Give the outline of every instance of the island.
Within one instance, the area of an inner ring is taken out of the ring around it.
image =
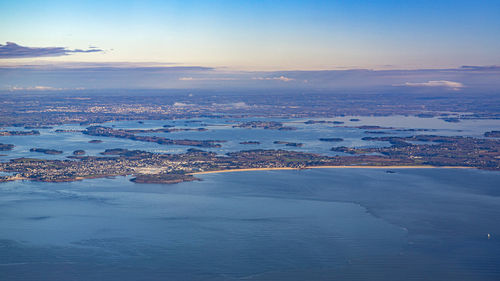
[[[296,147],[302,147],[303,145],[303,143],[299,143],[283,141],[275,141],[272,143],[277,144],[283,144],[287,146]]]
[[[74,152],[73,150],[73,155],[84,155],[86,152],[83,150],[75,150]]]
[[[63,151],[61,151],[53,149],[36,148],[32,148],[31,147],[30,152],[37,152],[46,154],[51,155],[58,155],[63,153]]]
[[[0,151],[8,151],[12,150],[15,146],[12,144],[6,144],[0,143]]]
[[[355,128],[366,130],[385,130],[396,129],[393,127],[384,127],[376,125],[363,125],[361,126],[356,126]]]
[[[137,183],[141,183],[172,184],[184,182],[200,180],[201,179],[197,178],[190,174],[180,173],[160,173],[158,174],[140,174],[135,176],[131,181]]]
[[[238,144],[247,145],[258,145],[261,143],[258,141],[243,141],[245,142],[241,142]]]
[[[458,118],[453,117],[450,117],[446,118],[439,118],[446,122],[455,123],[461,122],[460,121],[460,119]]]
[[[347,154],[363,154],[364,152],[363,150],[349,147],[344,146],[340,146],[338,147],[332,147],[330,150],[330,151],[346,153]]]
[[[344,122],[342,121],[337,121],[321,120],[309,120],[303,123],[308,125],[313,124],[336,124],[334,125],[344,124]]]
[[[40,135],[40,132],[36,130],[33,130],[29,131],[0,131],[0,136],[21,136],[36,135]]]
[[[249,121],[251,122],[246,122],[235,125],[233,125],[233,128],[246,128],[250,129],[255,128],[259,128],[273,130],[278,130],[285,131],[296,130],[296,128],[294,127],[284,126],[281,122],[271,121]]]
[[[37,129],[51,129],[54,127],[49,126],[35,125],[33,126],[24,126],[24,129],[28,130]]]
[[[70,129],[56,129],[55,132],[58,133],[74,133],[78,132],[78,133],[82,132],[82,130]]]
[[[345,140],[341,138],[340,138],[319,138],[320,141],[327,142],[340,142]]]
[[[153,142],[164,145],[180,145],[184,146],[207,147],[216,148],[221,147],[220,143],[227,142],[223,140],[190,140],[186,139],[180,140],[175,140],[163,137],[153,136],[147,136],[137,135],[138,133],[165,132],[175,130],[170,128],[157,129],[145,130],[134,130],[114,129],[109,127],[99,126],[90,126],[82,133],[84,134],[94,136],[108,137],[130,139],[130,140],[148,142]],[[188,130],[201,130],[199,129],[185,129]]]

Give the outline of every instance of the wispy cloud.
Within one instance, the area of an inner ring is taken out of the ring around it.
[[[257,80],[270,80],[279,81],[288,82],[296,80],[293,78],[289,78],[284,76],[280,76],[278,77],[255,77],[252,79]]]
[[[454,90],[458,90],[464,87],[464,84],[458,82],[442,80],[433,80],[435,81],[419,82],[407,82],[403,84],[398,84],[394,86],[400,86],[419,87],[440,87],[449,88]]]
[[[83,90],[86,88],[60,88],[48,86],[41,86],[23,87],[15,86],[11,86],[7,88],[10,91],[54,91],[73,90]]]
[[[228,77],[181,77],[177,80],[184,81],[229,81],[238,80],[240,79]]]
[[[104,51],[95,47],[91,47],[87,50],[77,49],[70,49],[63,47],[28,47],[22,46],[12,42],[6,42],[6,45],[0,44],[0,59],[15,58],[21,58],[44,57],[52,57],[63,56],[72,54],[77,53],[92,53],[101,52]]]

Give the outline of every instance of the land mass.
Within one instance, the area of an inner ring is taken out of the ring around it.
[[[14,175],[2,177],[0,181],[17,180],[26,180],[54,182],[72,181],[93,178],[134,175],[133,181],[143,183],[176,183],[185,181],[198,180],[193,174],[218,171],[256,169],[299,169],[319,167],[363,167],[367,168],[378,167],[388,168],[403,167],[465,167],[500,171],[500,140],[450,136],[420,135],[408,137],[380,137],[366,139],[372,141],[388,141],[392,146],[372,148],[345,148],[346,152],[352,152],[353,156],[327,156],[310,153],[282,150],[251,150],[227,153],[223,156],[197,149],[189,149],[186,153],[174,154],[153,153],[139,150],[131,150],[120,148],[106,150],[103,154],[108,156],[68,156],[69,160],[50,160],[27,158],[12,159],[8,162],[0,162],[0,171],[10,173]],[[429,144],[411,144],[415,141]]]
[[[344,116],[374,116],[411,115],[423,118],[442,118],[448,121],[475,119],[500,119],[500,95],[494,92],[488,93],[461,93],[461,95],[450,95],[446,93],[423,93],[412,95],[403,95],[399,92],[378,94],[352,93],[335,93],[316,91],[305,93],[301,91],[288,91],[284,93],[271,93],[265,91],[249,94],[233,92],[202,94],[189,91],[155,91],[151,90],[137,95],[136,92],[110,93],[104,91],[83,93],[78,91],[56,94],[52,91],[38,93],[34,95],[28,92],[2,92],[2,102],[0,102],[0,127],[23,127],[44,128],[68,123],[86,125],[115,121],[173,120],[178,119],[259,117],[272,118],[308,118],[304,123],[309,124],[321,123],[330,124],[341,124],[341,121],[316,121],[309,118],[332,118]],[[280,124],[257,121],[237,126],[252,128],[262,128],[287,130],[289,128]],[[359,118],[350,118],[354,121]]]
[[[6,144],[0,143],[0,151],[8,151],[12,150],[15,146],[12,144]]]
[[[303,143],[290,142],[286,141],[275,141],[272,143],[277,144],[283,144],[287,146],[296,147],[302,147],[303,145]]]
[[[341,138],[321,138],[318,140],[325,142],[340,142],[344,140]]]
[[[30,152],[37,152],[46,154],[51,155],[58,155],[63,153],[63,151],[56,150],[52,149],[36,148],[32,148],[31,147]]]
[[[32,131],[0,131],[0,136],[19,136],[36,135],[40,135],[39,131],[35,130],[30,130]]]
[[[259,128],[273,130],[288,131],[292,130],[296,130],[296,128],[294,127],[284,126],[281,122],[271,121],[249,121],[251,122],[246,122],[235,125],[233,125],[233,128],[249,128],[247,129],[255,128]]]
[[[170,132],[175,129],[168,128],[149,130],[134,130],[114,129],[109,127],[99,126],[90,126],[82,133],[93,136],[109,137],[129,139],[134,141],[153,142],[164,145],[180,145],[184,146],[207,147],[213,147],[211,148],[222,147],[219,143],[226,142],[223,140],[189,140],[185,139],[181,140],[173,140],[168,138],[155,136],[147,136],[135,135],[139,133],[164,132]],[[187,130],[196,130],[198,131],[203,129],[184,129]]]
[[[258,141],[242,141],[244,142],[240,142],[240,144],[247,145],[258,145],[261,143]]]

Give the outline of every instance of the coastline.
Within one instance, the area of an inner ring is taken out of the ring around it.
[[[258,171],[262,171],[285,170],[295,170],[318,169],[346,169],[350,168],[359,169],[434,169],[438,168],[449,169],[472,169],[476,167],[456,166],[443,166],[421,165],[399,166],[369,166],[355,165],[353,166],[311,166],[300,168],[287,167],[261,168],[251,168],[235,169],[219,170],[188,173],[188,175],[196,175],[209,174],[222,173],[235,172]]]

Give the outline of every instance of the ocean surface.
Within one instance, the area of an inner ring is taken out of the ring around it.
[[[500,188],[500,173],[474,170],[430,169],[396,169],[391,173],[378,169],[315,169],[296,171],[270,171],[227,173],[202,175],[203,181],[170,185],[134,184],[126,178],[85,180],[80,182],[58,183],[12,182],[2,184],[0,190],[0,280],[499,280],[500,276]]]
[[[199,175],[203,180],[172,185],[138,184],[130,182],[128,177],[96,179],[67,183],[9,182],[0,184],[0,280],[293,280],[500,280],[500,173],[470,169],[391,169],[390,173],[383,169],[313,169],[296,171],[259,171]],[[220,120],[214,119],[159,121],[133,121],[105,123],[116,128],[158,128],[166,124],[182,127],[207,127],[207,132],[179,132],[159,135],[176,139],[220,139],[229,141],[212,151],[222,154],[237,150],[280,148],[334,155],[328,150],[333,146],[381,146],[389,143],[362,141],[361,137],[424,134],[482,136],[485,131],[500,130],[499,120],[464,121],[452,124],[435,118],[398,117],[361,117],[359,122],[351,122],[349,117],[331,119],[345,122],[348,128],[327,124],[305,125],[303,120],[275,120],[298,128],[294,131],[231,128],[234,123],[256,119]],[[108,148],[140,149],[157,152],[181,153],[190,147],[170,146],[119,139],[89,136],[78,133],[55,133],[54,129],[85,129],[78,125],[63,125],[48,129],[41,129],[39,136],[0,137],[0,142],[16,144],[15,150],[1,152],[0,161],[21,157],[64,159],[77,149],[84,149],[90,155],[96,155]],[[374,125],[390,127],[385,135],[373,135],[353,126]],[[64,150],[62,156],[29,152],[32,147]],[[272,143],[276,140],[303,142],[304,146],[296,149]],[[345,140],[339,143],[319,142],[321,137],[339,137]],[[430,131],[414,132],[398,130],[406,128],[424,128]],[[250,140],[260,141],[261,145],[242,145],[238,143]],[[104,143],[88,144],[91,139],[101,139]],[[1,130],[17,130],[21,128],[4,128]]]

